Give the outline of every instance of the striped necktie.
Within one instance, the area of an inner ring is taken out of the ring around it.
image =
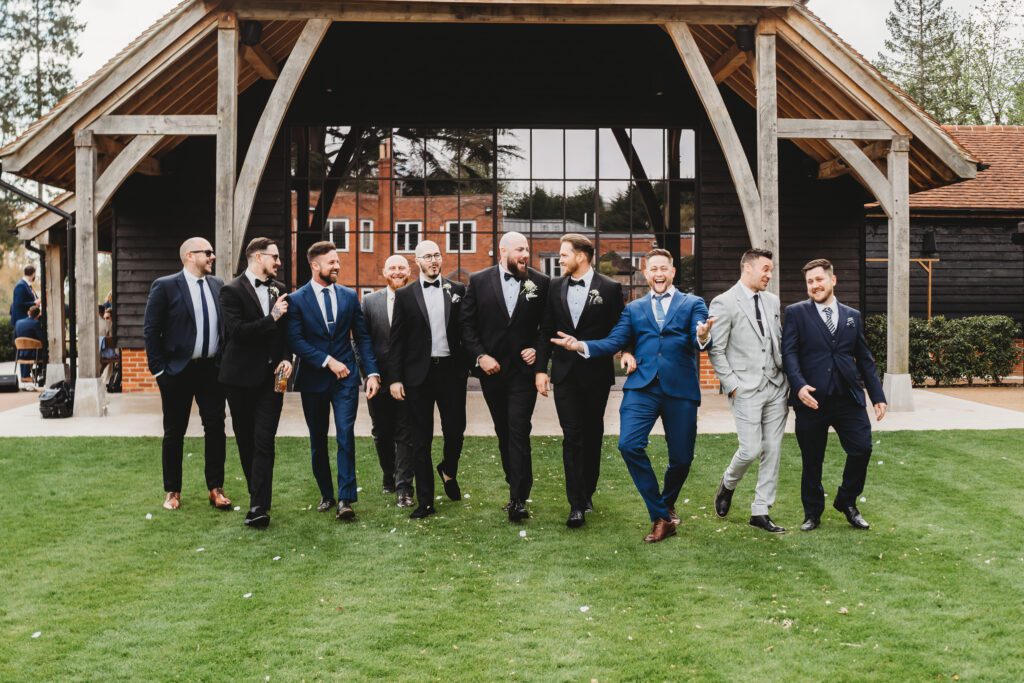
[[[835,335],[836,331],[836,327],[835,322],[833,319],[833,312],[831,307],[827,307],[824,312],[826,317],[825,322],[831,334]]]

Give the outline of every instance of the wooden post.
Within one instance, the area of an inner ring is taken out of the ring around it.
[[[218,67],[215,212],[215,246],[218,256],[216,263],[216,275],[226,281],[232,277],[235,267],[234,245],[236,241],[234,234],[234,200],[237,166],[238,39],[237,18],[229,13],[222,16],[218,29]]]
[[[77,341],[77,376],[75,390],[74,414],[78,417],[98,417],[105,413],[105,391],[99,372],[99,322],[96,291],[97,257],[97,217],[94,205],[94,197],[96,178],[97,153],[92,130],[82,130],[75,135],[76,161],[76,251],[75,256]]]
[[[67,379],[65,368],[65,352],[66,346],[64,304],[64,282],[65,272],[62,246],[58,242],[45,244],[45,262],[47,278],[47,284],[44,296],[44,311],[46,318],[49,355],[46,374],[46,386]]]
[[[892,139],[888,160],[888,172],[892,195],[892,209],[888,223],[888,265],[887,310],[887,367],[883,383],[890,410],[897,411],[913,411],[913,405],[909,367],[909,307],[910,243],[909,198],[909,136],[895,135]]]
[[[757,135],[758,189],[761,202],[761,247],[773,252],[775,273],[768,290],[778,296],[780,288],[779,213],[778,128],[776,62],[776,41],[774,21],[764,19],[759,26],[756,38],[757,90]]]

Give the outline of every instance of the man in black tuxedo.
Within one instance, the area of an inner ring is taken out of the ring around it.
[[[787,307],[782,338],[783,364],[790,383],[790,401],[795,413],[795,431],[803,462],[801,489],[805,518],[800,530],[810,531],[818,527],[824,507],[824,492],[821,480],[829,427],[834,428],[847,455],[842,481],[832,506],[844,514],[849,524],[857,529],[869,529],[856,504],[864,488],[869,459],[872,451],[871,426],[867,415],[864,394],[866,388],[878,421],[884,418],[887,406],[875,362],[866,342],[862,317],[859,311],[839,303],[834,295],[835,277],[832,264],[827,259],[816,259],[803,266],[809,299]]]
[[[468,368],[462,348],[459,324],[461,303],[466,293],[464,285],[441,277],[442,259],[439,246],[434,241],[421,241],[416,248],[416,261],[419,268],[419,278],[397,292],[390,341],[390,352],[386,374],[390,382],[390,392],[393,399],[407,401],[413,436],[414,464],[418,505],[410,516],[416,520],[434,514],[434,469],[431,455],[434,405],[438,407],[444,440],[443,459],[436,467],[448,499],[461,500],[461,491],[456,478],[466,425],[466,397]]]
[[[225,332],[219,379],[225,388],[241,464],[248,486],[250,501],[244,523],[253,528],[265,528],[269,525],[275,452],[275,439],[285,394],[276,390],[277,373],[289,378],[292,368],[287,348],[285,315],[289,306],[284,284],[275,279],[281,264],[278,247],[270,238],[259,237],[250,241],[245,251],[248,267],[242,274],[221,288],[220,300]]]
[[[162,467],[165,493],[164,509],[177,510],[181,504],[183,440],[188,424],[193,398],[198,405],[205,436],[205,475],[210,505],[226,511],[233,505],[223,492],[225,456],[225,398],[218,380],[218,362],[222,341],[222,317],[220,312],[219,295],[223,282],[212,274],[216,256],[208,240],[196,237],[185,241],[178,251],[184,270],[155,280],[150,289],[144,316],[145,347],[149,368],[155,377],[160,391],[163,415]]]
[[[397,493],[397,506],[401,508],[411,507],[413,503],[413,482],[412,439],[406,405],[394,399],[389,391],[381,391],[367,401],[372,424],[372,435],[383,477],[383,489],[385,494]],[[364,296],[361,303],[363,313],[373,344],[373,349],[379,368],[385,375],[383,384],[390,383],[387,374],[389,370],[388,361],[391,351],[391,332],[397,291],[407,284],[410,276],[410,266],[407,258],[400,254],[393,254],[386,259],[382,273],[387,284],[385,288]]]
[[[563,461],[566,489],[570,510],[567,526],[576,529],[585,523],[584,511],[592,509],[592,498],[597,486],[604,429],[604,414],[614,376],[613,357],[586,358],[549,343],[559,330],[583,339],[604,339],[617,323],[624,306],[621,284],[597,272],[593,269],[594,245],[587,237],[577,234],[567,234],[561,238],[559,259],[564,276],[552,280],[537,345],[536,388],[543,397],[549,394],[549,380],[554,386],[554,402],[563,434]],[[551,359],[551,375],[546,374]]]
[[[534,371],[537,337],[549,286],[549,277],[528,267],[530,253],[528,239],[519,232],[508,232],[500,239],[498,264],[471,275],[461,311],[463,345],[474,366],[473,372],[479,377],[498,440],[503,468],[510,491],[508,515],[510,521],[517,522],[528,518],[526,504],[533,482],[530,439],[531,421],[536,399]]]

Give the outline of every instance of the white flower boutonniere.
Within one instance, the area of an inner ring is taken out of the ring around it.
[[[537,285],[531,280],[528,279],[523,282],[521,292],[527,300],[531,300],[537,298]]]
[[[270,303],[272,307],[280,295],[280,293],[276,286],[270,284],[267,289],[270,299]]]
[[[593,289],[589,291],[590,303],[594,305],[598,305],[603,304],[603,300],[599,293],[597,289]]]
[[[462,298],[456,293],[452,293],[452,285],[448,282],[444,282],[442,288],[449,296],[451,303],[457,303]]]

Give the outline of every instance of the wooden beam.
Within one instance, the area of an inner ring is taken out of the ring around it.
[[[785,118],[778,121],[778,133],[780,138],[787,139],[816,139],[833,140],[837,139],[856,140],[889,140],[895,132],[888,125],[879,121],[838,120],[822,119],[793,119]]]
[[[898,411],[913,411],[913,401],[910,390],[911,382],[909,374],[910,223],[909,204],[909,157],[910,141],[908,136],[893,136],[888,158],[889,178],[891,185],[892,198],[888,229],[887,308],[887,357],[885,379],[887,398],[891,409]]]
[[[832,179],[849,173],[850,169],[849,165],[840,156],[836,158],[823,162],[819,166],[818,179],[823,180]],[[876,141],[862,148],[861,151],[869,160],[874,161],[886,157],[889,151],[890,141]]]
[[[49,365],[59,364],[63,368],[65,357],[66,342],[64,308],[64,279],[66,272],[63,255],[63,248],[58,242],[45,245],[46,288],[43,308],[46,325],[49,354]]]
[[[612,128],[612,132],[625,162],[630,168],[631,176],[635,181],[651,225],[652,232],[657,236],[665,234],[665,227],[664,214],[642,162],[637,153],[628,134],[624,128]]]
[[[243,58],[263,80],[276,80],[280,74],[280,69],[269,53],[260,45],[242,45],[240,49]]]
[[[671,23],[664,26],[674,43],[693,84],[704,106],[726,160],[741,206],[750,240],[753,246],[760,246],[762,237],[761,220],[761,199],[747,158],[721,94],[686,23]]]
[[[107,115],[98,119],[89,126],[89,130],[98,135],[217,135],[217,120],[215,115]]]
[[[80,131],[75,135],[76,159],[76,219],[75,242],[76,314],[77,352],[77,377],[82,378],[99,378],[99,363],[97,299],[96,295],[98,211],[95,210],[94,195],[96,176],[96,152],[93,133],[89,131]]]
[[[101,162],[108,162],[117,157],[127,146],[110,137],[101,136],[95,138],[95,142],[98,154]],[[147,156],[141,160],[135,170],[138,173],[149,176],[161,176],[162,170],[159,160],[151,156]]]
[[[96,181],[93,200],[94,210],[98,215],[104,209],[116,191],[123,183],[162,140],[164,136],[156,135],[138,135],[113,160],[107,168]]]
[[[277,136],[285,114],[304,74],[331,23],[329,19],[319,18],[307,21],[275,85],[257,125],[239,175],[234,197],[234,244],[231,256],[233,263],[239,259],[257,188],[265,168],[270,151]]]
[[[875,196],[886,215],[891,217],[893,209],[893,199],[890,181],[853,141],[838,139],[829,141],[829,144],[850,168],[850,172]]]
[[[352,126],[341,147],[336,154],[328,172],[308,227],[310,229],[323,232],[332,206],[343,180],[347,175],[352,160],[358,152],[364,140],[365,128],[360,126]],[[299,216],[305,217],[307,213],[300,212]],[[302,143],[308,147],[308,139]],[[300,231],[308,226],[299,226]],[[308,192],[308,184],[303,187]]]
[[[756,90],[758,79],[758,70],[756,58],[754,51],[746,53],[746,63],[749,68],[752,81]]]
[[[716,84],[720,84],[724,81],[746,62],[747,58],[747,53],[742,51],[734,44],[713,63],[710,69]]]
[[[774,267],[776,274],[770,282],[770,292],[779,295],[780,246],[779,223],[778,117],[776,64],[776,36],[770,26],[760,26],[755,41],[757,69],[757,129],[758,190],[761,202],[761,247],[771,251],[774,256]]]
[[[236,239],[234,218],[237,163],[237,125],[239,69],[238,60],[238,39],[237,20],[230,14],[223,17],[218,31],[217,64],[218,72],[217,89],[215,197],[215,247],[221,255],[215,266],[217,275],[226,281],[232,277],[235,269],[235,245],[242,237]]]

